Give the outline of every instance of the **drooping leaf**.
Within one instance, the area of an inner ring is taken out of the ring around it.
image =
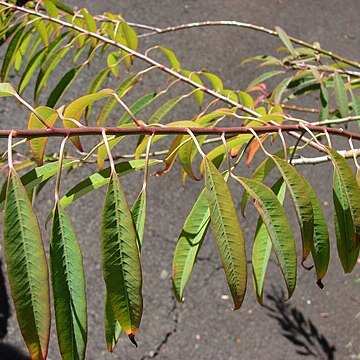
[[[245,295],[247,282],[247,263],[246,259],[244,237],[238,220],[236,211],[231,194],[223,177],[212,162],[204,157],[206,191],[208,203],[210,211],[211,223],[212,228],[217,244],[227,280],[234,303],[234,310],[239,309],[243,301]]]
[[[211,83],[213,90],[217,92],[221,92],[224,88],[223,82],[222,81],[220,77],[212,73],[205,71],[204,71],[200,74],[207,78],[207,80]]]
[[[254,180],[241,177],[237,178],[240,183],[253,199],[255,206],[265,225],[272,242],[274,250],[288,290],[289,299],[292,295],[296,285],[297,267],[296,250],[294,236],[286,214],[284,209],[274,193],[266,185]]]
[[[360,246],[359,242],[356,242],[356,237],[355,226],[351,212],[351,210],[344,186],[341,182],[337,173],[335,173],[334,178],[333,194],[334,208],[334,219],[338,253],[343,269],[345,273],[350,273],[356,264],[359,254]]]
[[[321,85],[320,88],[320,120],[324,120],[329,119],[329,94],[325,86],[326,85]]]
[[[252,97],[247,92],[243,91],[239,91],[238,96],[239,94],[239,100],[240,104],[241,104],[246,107],[252,109],[254,108],[254,101]]]
[[[5,204],[4,229],[4,241],[5,257],[12,296],[20,329],[32,359],[45,360],[47,355],[50,327],[50,307],[48,269],[40,231],[37,219],[26,192],[16,172],[11,169],[9,173],[7,185],[7,194]]]
[[[186,98],[183,96],[178,96],[180,97],[176,97],[169,100],[155,111],[155,113],[149,118],[148,123],[148,124],[161,123],[162,119],[181,101]]]
[[[307,188],[311,201],[313,210],[314,218],[314,235],[312,244],[311,253],[313,259],[316,272],[317,276],[317,284],[321,287],[323,286],[321,281],[325,275],[327,271],[330,259],[330,252],[329,231],[328,233],[326,218],[321,207],[320,201],[319,201],[313,188],[304,176],[303,180]]]
[[[106,286],[107,296],[115,316],[119,322],[124,332],[133,340],[138,331],[141,319],[143,303],[142,298],[142,278],[138,247],[136,237],[132,216],[119,180],[116,173],[111,173],[110,179],[102,215],[102,243],[103,273]]]
[[[87,339],[87,308],[86,301],[85,278],[81,250],[72,224],[66,213],[57,201],[55,206],[53,220],[50,250],[50,256],[51,274],[54,302],[55,315],[59,346],[62,359],[84,359],[85,355]]]
[[[350,237],[354,247],[359,246],[360,242],[360,188],[357,182],[356,177],[346,159],[339,154],[336,150],[329,148],[328,147],[327,151],[330,156],[334,166],[335,172],[338,178],[340,184],[339,187],[343,195],[339,197],[344,197],[342,208],[346,209],[346,213],[351,216],[354,228],[354,236]],[[347,210],[347,206],[349,209]]]
[[[140,252],[143,242],[145,229],[146,209],[146,191],[144,188],[139,194],[133,205],[131,209],[131,212],[133,219],[136,235],[139,250]]]
[[[303,249],[302,254],[302,264],[306,260],[311,251],[314,233],[314,217],[311,199],[302,175],[297,172],[294,167],[285,160],[273,155],[273,159],[286,183],[293,201],[298,222],[300,227],[302,240],[302,245]]]
[[[348,117],[349,115],[348,100],[345,87],[343,80],[341,76],[338,72],[334,72],[334,84],[336,101],[341,115],[341,117]]]
[[[255,235],[252,253],[253,284],[257,300],[262,306],[263,302],[263,292],[265,279],[267,268],[271,253],[272,247],[272,243],[265,225],[260,217],[259,217],[256,230]],[[286,184],[281,177],[274,185],[271,190],[272,190],[279,200],[280,203],[283,204],[285,196],[286,190]]]
[[[173,259],[172,272],[172,278],[173,288],[176,299],[180,302],[184,302],[184,291],[192,272],[198,254],[208,229],[210,222],[210,213],[206,195],[206,189],[204,189],[199,196],[186,219],[177,243]]]
[[[38,165],[42,166],[46,146],[48,138],[44,137],[42,138],[36,138],[30,139],[30,146],[35,159]],[[54,125],[57,119],[58,115],[56,111],[51,108],[45,106],[41,106],[36,108],[37,112],[43,117],[50,126]],[[45,125],[36,117],[34,113],[31,113],[28,122],[28,129],[31,130],[46,129]]]

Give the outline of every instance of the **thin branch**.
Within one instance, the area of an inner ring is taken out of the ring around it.
[[[297,133],[303,133],[309,130],[316,133],[323,133],[326,131],[331,134],[356,140],[360,140],[360,133],[355,133],[339,128],[333,128],[314,125],[307,125],[305,130],[303,123],[293,125],[270,125],[258,127],[236,126],[238,127],[195,127],[197,128],[164,126],[160,127],[153,126],[131,127],[132,126],[122,128],[114,127],[92,127],[84,126],[80,128],[55,128],[47,129],[27,130],[23,129],[19,130],[0,130],[0,138],[7,138],[11,132],[14,138],[30,138],[28,139],[43,137],[86,136],[97,135],[101,135],[104,128],[107,135],[114,135],[118,136],[125,135],[150,135],[153,133],[156,135],[169,135],[188,134],[188,128],[195,135],[220,135],[224,133],[227,135],[250,134],[254,131],[258,134],[267,133],[272,133],[280,131],[301,136]]]
[[[276,31],[260,26],[248,23],[236,21],[227,21],[222,20],[218,21],[207,21],[190,23],[167,27],[165,28],[152,27],[152,32],[140,35],[139,37],[151,36],[149,35],[160,34],[181,30],[194,28],[214,26],[232,26],[250,29],[258,31],[274,36],[278,37],[278,33]],[[294,43],[305,47],[328,56],[339,61],[343,62],[352,66],[360,69],[360,63],[347,59],[335,53],[328,51],[309,43],[297,38],[290,36],[288,36],[290,40]],[[134,27],[139,27],[140,24],[130,23],[128,24]],[[147,28],[151,28],[148,25]],[[143,24],[141,27],[144,28]]]
[[[302,157],[295,159],[292,160],[291,164],[294,165],[304,165],[313,164],[313,165],[326,162],[331,161],[331,158],[329,156],[325,155],[325,156],[310,158]],[[337,151],[340,155],[347,159],[350,158],[356,158],[360,156],[360,149],[355,149],[353,150],[341,150]]]
[[[215,91],[205,87],[176,71],[139,52],[136,51],[118,42],[97,33],[92,32],[73,24],[57,18],[53,18],[47,15],[24,7],[20,7],[0,0],[0,4],[16,10],[36,16],[48,21],[59,24],[66,28],[72,29],[86,35],[97,39],[106,44],[114,46],[145,62],[158,68],[162,71],[190,85],[211,96],[219,99],[255,117],[261,116],[255,111],[237,102],[232,100],[225,96],[220,94]]]

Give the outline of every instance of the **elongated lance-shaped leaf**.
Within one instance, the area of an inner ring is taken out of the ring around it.
[[[317,283],[320,288],[324,287],[322,286],[322,280],[325,275],[327,271],[330,259],[330,251],[329,232],[328,232],[326,219],[321,206],[319,199],[318,199],[314,190],[306,178],[303,178],[309,194],[311,201],[313,209],[314,219],[314,235],[312,244],[311,253],[313,259],[317,277]]]
[[[277,32],[277,34],[278,36],[285,46],[294,57],[297,57],[298,55],[297,51],[294,48],[291,41],[285,31],[281,28],[277,26],[276,25],[275,29]]]
[[[208,229],[210,222],[210,213],[206,195],[206,188],[200,194],[184,223],[183,228],[178,240],[174,255],[172,269],[172,278],[174,293],[178,302],[184,302],[184,291],[192,272],[198,254]]]
[[[343,185],[340,180],[338,175],[335,172],[334,179],[333,193],[334,209],[334,219],[338,253],[343,269],[345,273],[350,273],[356,264],[359,254],[360,244],[354,242],[354,238],[356,237],[354,224],[349,202]]]
[[[116,320],[112,307],[110,303],[107,295],[106,294],[105,303],[104,318],[105,338],[108,352],[113,352],[120,337],[122,330],[120,323]]]
[[[50,309],[49,288],[48,269],[40,231],[37,219],[26,192],[16,172],[10,168],[7,185],[7,194],[5,204],[4,229],[4,239],[5,257],[12,296],[20,329],[33,360],[46,360],[50,329]]]
[[[227,280],[232,296],[234,303],[234,310],[239,309],[243,301],[245,295],[247,282],[247,265],[244,238],[230,191],[223,177],[212,162],[204,157],[206,191],[210,214],[212,228],[217,244]]]
[[[238,177],[237,179],[244,188],[250,195],[253,198],[255,206],[267,229],[273,245],[274,249],[276,255],[288,289],[288,297],[290,298],[292,295],[296,285],[297,267],[296,250],[294,237],[287,216],[283,207],[273,192],[265,185],[254,180]]]
[[[263,305],[263,292],[265,279],[267,268],[271,253],[272,247],[272,243],[265,225],[260,217],[259,217],[255,234],[252,256],[253,284],[256,296],[259,304]],[[286,185],[283,179],[281,177],[274,185],[271,190],[272,190],[279,200],[280,203],[283,204],[285,196],[286,190]]]
[[[284,160],[276,156],[272,156],[289,190],[294,206],[301,232],[302,242],[302,264],[310,254],[312,245],[314,232],[314,217],[311,199],[302,175],[297,172],[294,167]]]
[[[345,117],[349,116],[348,100],[345,87],[343,80],[341,76],[338,72],[334,72],[334,81],[335,95],[337,104],[341,117]]]
[[[338,179],[341,184],[341,188],[344,196],[349,207],[349,212],[347,213],[351,216],[354,226],[354,236],[352,238],[354,248],[360,244],[360,188],[357,182],[356,177],[346,159],[340,155],[337,151],[329,148],[327,150],[332,160],[335,170],[335,172],[338,177]]]
[[[51,275],[56,323],[59,347],[62,358],[72,360],[85,358],[86,345],[87,341],[87,309],[86,300],[85,279],[82,256],[79,244],[72,224],[66,213],[57,201],[54,211],[50,250],[50,259]]]
[[[116,173],[112,173],[106,195],[102,216],[102,246],[103,272],[106,288],[108,298],[116,318],[119,322],[123,330],[133,342],[136,334],[137,334],[141,319],[143,306],[142,295],[142,275],[135,229],[131,213],[118,177]]]
[[[110,303],[106,295],[105,311],[104,315],[105,337],[107,345],[107,349],[109,352],[113,352],[118,341],[120,337],[122,330],[120,323],[116,319]],[[147,190],[143,189],[135,201],[132,207],[131,212],[136,232],[139,251],[140,254],[141,247],[143,242],[145,226],[146,208],[146,191]]]
[[[146,200],[147,196],[146,191],[145,189],[142,189],[134,203],[131,209],[131,213],[132,215],[136,233],[136,235],[139,251],[140,252],[143,242],[145,229],[146,209]]]

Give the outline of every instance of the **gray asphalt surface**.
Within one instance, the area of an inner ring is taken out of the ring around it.
[[[343,275],[333,246],[332,262],[322,291],[315,285],[314,273],[299,269],[298,286],[292,299],[285,303],[281,276],[274,262],[270,263],[265,293],[268,309],[257,306],[249,280],[247,297],[240,311],[232,312],[229,294],[212,235],[207,236],[187,291],[185,304],[177,305],[172,294],[171,275],[172,255],[183,223],[202,185],[190,181],[184,190],[180,185],[179,172],[177,168],[165,177],[150,179],[146,236],[142,254],[144,281],[144,315],[138,339],[139,349],[134,348],[127,339],[122,338],[113,354],[107,354],[103,332],[103,286],[100,251],[100,214],[105,190],[99,190],[67,209],[75,224],[84,254],[88,299],[89,332],[87,359],[215,359],[340,359],[360,359],[360,283],[356,280],[360,278],[359,265],[350,277]],[[360,0],[306,0],[300,1],[278,0],[229,0],[225,1],[205,0],[149,0],[97,1],[69,1],[74,5],[88,7],[93,14],[106,11],[119,12],[129,21],[159,26],[165,26],[202,20],[232,20],[247,21],[272,28],[278,24],[290,34],[310,42],[319,41],[323,47],[358,60],[360,45]],[[164,35],[146,40],[143,48],[159,42],[176,51],[184,68],[198,69],[205,68],[220,74],[228,87],[244,88],[254,76],[249,67],[240,67],[239,60],[257,54],[272,53],[281,44],[274,38],[248,30],[224,27],[196,29]],[[302,170],[315,185],[330,224],[333,216],[331,192],[332,170],[330,165],[318,167],[307,167]],[[25,347],[13,314],[9,320],[6,335],[0,344],[0,359],[22,359]],[[52,189],[50,185],[40,196],[36,209],[42,225],[52,205]],[[140,188],[142,173],[122,180],[130,201],[134,199]],[[249,249],[253,236],[255,215],[249,207],[246,220],[241,219]],[[20,109],[2,102],[1,107],[6,106],[6,111],[1,114],[2,128],[11,127],[15,122],[13,114]],[[90,171],[82,168],[75,177],[64,177],[62,185],[64,191]],[[48,359],[59,359],[54,323]],[[79,88],[88,84],[89,79],[84,77],[79,84]],[[238,204],[240,197],[239,189],[234,188],[234,194]],[[88,75],[97,73],[95,66]],[[150,87],[152,83],[145,83],[143,88]],[[66,98],[77,96],[75,91]],[[177,117],[185,116],[180,110]],[[333,245],[335,239],[331,228]]]

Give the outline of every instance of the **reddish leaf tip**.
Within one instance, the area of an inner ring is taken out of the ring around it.
[[[135,335],[132,333],[131,332],[128,336],[130,340],[135,346],[137,349],[138,345],[135,339]]]

